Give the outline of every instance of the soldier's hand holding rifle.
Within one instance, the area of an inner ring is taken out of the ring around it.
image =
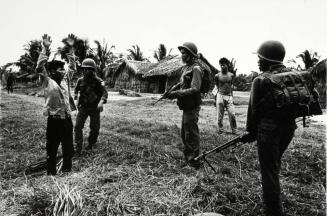
[[[242,138],[239,140],[243,143],[248,143],[253,142],[257,139],[255,134],[254,133],[250,133],[248,132],[244,134],[240,137]]]
[[[178,83],[174,85],[169,88],[157,101],[152,104],[153,105],[154,105],[163,99],[167,98],[169,99],[173,99],[177,97],[175,92],[174,94],[173,91],[174,90],[175,90],[179,88],[181,84],[182,83]]]

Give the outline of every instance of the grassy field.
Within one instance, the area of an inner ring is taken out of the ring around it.
[[[174,102],[161,102],[154,106],[150,106],[154,100],[149,98],[133,101],[114,101],[107,104],[101,118],[102,124],[98,143],[95,149],[90,152],[83,152],[83,156],[73,159],[73,173],[51,177],[42,172],[27,176],[23,170],[36,161],[45,160],[45,135],[46,119],[42,114],[43,99],[24,95],[8,95],[1,92],[1,102],[0,191],[0,215],[59,215],[64,212],[75,215],[191,215],[201,212],[216,212],[226,215],[261,215],[263,209],[261,196],[260,175],[255,143],[247,144],[213,155],[208,158],[219,173],[213,173],[210,169],[197,171],[187,168],[179,168],[183,161],[182,146],[179,136],[181,113]],[[325,215],[326,207],[325,191],[326,186],[325,149],[326,127],[321,124],[311,124],[309,128],[303,129],[299,123],[295,137],[284,155],[281,176],[284,204],[287,215]],[[217,135],[215,108],[208,102],[201,110],[199,123],[201,135],[201,150],[207,150],[232,138],[229,134]],[[247,106],[240,98],[236,98],[236,117],[240,130],[244,130]],[[227,115],[224,123],[229,131]],[[84,134],[88,132],[87,124]]]

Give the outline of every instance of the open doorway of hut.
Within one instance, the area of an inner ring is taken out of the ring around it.
[[[158,93],[164,93],[166,89],[166,85],[167,77],[163,77],[159,79],[159,89]]]

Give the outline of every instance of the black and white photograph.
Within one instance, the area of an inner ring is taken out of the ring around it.
[[[212,216],[326,216],[326,142],[327,138],[326,87],[327,55],[327,0],[155,0],[0,0],[0,28],[0,216]]]

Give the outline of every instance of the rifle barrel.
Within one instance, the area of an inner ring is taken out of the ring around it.
[[[199,160],[203,158],[205,158],[205,156],[214,152],[219,152],[241,141],[241,136],[239,136],[221,145],[214,148],[213,149],[203,153],[200,155],[194,158],[194,160]]]

